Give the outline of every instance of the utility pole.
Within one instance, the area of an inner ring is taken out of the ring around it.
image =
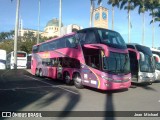
[[[40,10],[41,0],[39,0],[38,3],[38,32],[37,41],[37,45],[39,42],[39,38],[40,38],[39,34],[40,28]]]
[[[16,14],[16,18],[15,27],[15,32],[14,45],[14,69],[17,69],[17,43],[18,35],[19,21],[19,10],[20,4],[20,0],[17,0]]]
[[[112,30],[114,30],[114,7],[112,5]]]
[[[61,32],[62,22],[62,0],[60,0],[60,1],[59,5],[60,3],[59,8],[59,36],[61,36]]]

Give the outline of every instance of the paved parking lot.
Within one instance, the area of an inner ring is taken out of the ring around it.
[[[0,71],[0,111],[60,111],[55,119],[75,119],[75,117],[69,117],[73,111],[81,111],[82,117],[84,117],[83,111],[156,111],[160,111],[160,81],[155,82],[151,85],[138,85],[134,84],[131,88],[123,90],[109,91],[102,91],[91,88],[86,87],[83,89],[78,89],[73,86],[69,86],[65,85],[63,81],[53,80],[46,78],[40,78],[33,76],[26,70],[6,70],[4,71]],[[128,120],[128,118],[124,117],[109,118],[114,120],[124,119]],[[146,120],[147,119],[151,120],[160,119],[158,118],[137,118]],[[92,119],[108,119],[108,118],[94,117]],[[84,118],[89,120],[89,117],[92,117],[88,112],[89,116]],[[129,119],[137,119],[135,116]],[[118,113],[114,112],[112,113],[116,115]],[[53,119],[51,118],[45,118],[48,119]],[[60,116],[65,116],[63,117],[59,117]],[[94,114],[94,112],[91,113]]]

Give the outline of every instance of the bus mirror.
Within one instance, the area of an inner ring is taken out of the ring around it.
[[[158,56],[155,56],[153,55],[155,62],[160,62],[159,60],[160,60]]]
[[[141,61],[145,61],[145,58],[143,53],[142,52],[138,52],[140,53],[140,57]]]

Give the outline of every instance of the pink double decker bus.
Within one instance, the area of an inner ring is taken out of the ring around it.
[[[65,80],[66,84],[70,84],[74,83],[77,88],[83,88],[83,86],[87,86],[103,90],[113,90],[120,89],[129,88],[131,84],[130,61],[128,51],[125,43],[123,39],[120,34],[114,31],[109,30],[100,28],[86,28],[70,34],[58,38],[52,39],[42,43],[33,46],[32,58],[31,67],[32,74],[38,76],[43,77],[41,76],[49,77],[54,79],[58,79]]]

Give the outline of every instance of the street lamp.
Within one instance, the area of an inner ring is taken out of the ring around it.
[[[15,27],[15,32],[14,45],[14,69],[17,69],[17,44],[18,34],[19,20],[19,10],[20,4],[20,0],[17,0],[16,14],[16,18]]]
[[[42,0],[39,0],[38,3],[38,31],[37,44],[39,43],[39,39],[40,37],[39,33],[40,29],[40,8],[41,2],[40,1]]]
[[[61,32],[62,22],[62,0],[60,0],[59,11],[59,36],[61,36]]]

